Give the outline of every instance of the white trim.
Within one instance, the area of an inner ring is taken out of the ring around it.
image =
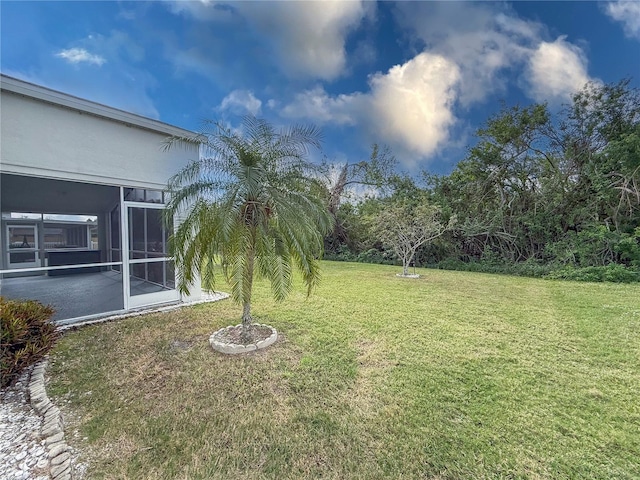
[[[44,272],[56,270],[74,269],[78,269],[96,267],[122,265],[122,262],[104,262],[100,263],[80,264],[72,264],[59,266],[37,267],[0,270],[0,274],[20,273],[27,272]]]
[[[123,291],[123,305],[125,310],[129,310],[130,306],[129,302],[130,290],[129,249],[128,214],[125,207],[124,194],[124,187],[120,186],[120,231],[121,239],[120,243],[121,249],[121,259],[123,263],[122,271],[123,275],[122,281]]]
[[[157,203],[132,201],[124,200],[124,203],[126,207],[142,208],[157,209],[164,210],[166,206],[166,204],[161,203]]]
[[[175,288],[137,295],[131,295],[131,265],[163,262],[172,261],[172,257],[161,257],[149,259],[129,259],[131,253],[129,239],[130,235],[129,226],[129,208],[135,208],[144,209],[165,210],[166,204],[150,203],[124,200],[124,188],[121,188],[121,208],[123,215],[122,231],[123,235],[122,249],[123,269],[123,289],[126,282],[126,289],[124,293],[125,303],[125,309],[137,308],[152,305],[175,302],[181,300],[181,296],[178,290]],[[145,222],[145,239],[146,237],[146,220]]]
[[[124,309],[122,310],[118,310],[101,313],[82,316],[59,320],[54,321],[55,324],[60,327],[66,327],[68,328],[75,324],[75,323],[97,321],[104,318],[105,321],[110,317],[125,315],[130,312]]]
[[[123,186],[127,188],[138,188],[156,190],[163,190],[167,187],[166,183],[144,183],[137,180],[133,180],[122,177],[109,177],[87,173],[79,173],[76,171],[72,171],[56,169],[47,169],[39,167],[31,167],[12,163],[2,160],[2,173],[10,175],[15,175],[73,182],[78,183],[84,183],[92,185],[101,185],[113,187]]]
[[[129,259],[129,263],[132,264],[151,263],[165,261],[172,261],[175,259],[172,257],[153,257],[153,258],[131,259]]]

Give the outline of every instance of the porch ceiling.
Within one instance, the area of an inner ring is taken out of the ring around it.
[[[118,187],[73,182],[7,174],[0,174],[0,209],[4,212],[32,212],[54,214],[96,214],[110,211],[119,201],[119,191]]]

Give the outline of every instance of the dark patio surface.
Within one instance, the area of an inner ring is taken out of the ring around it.
[[[42,303],[52,305],[56,311],[52,319],[57,320],[121,310],[123,306],[122,275],[118,272],[110,271],[94,273],[85,273],[61,276],[48,276],[44,275],[13,278],[5,278],[0,281],[0,295],[6,298],[37,300]]]

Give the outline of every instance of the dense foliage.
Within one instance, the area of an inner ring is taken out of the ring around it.
[[[0,367],[1,379],[0,386],[4,387],[15,381],[24,370],[44,357],[54,345],[58,337],[56,326],[49,320],[54,312],[52,308],[35,301],[24,301],[6,300],[0,296]]]
[[[624,80],[616,84],[588,84],[558,114],[552,114],[545,104],[504,107],[500,113],[490,118],[477,133],[478,140],[450,175],[436,176],[424,172],[425,187],[419,187],[409,178],[391,178],[390,182],[395,197],[426,198],[429,204],[439,206],[445,219],[456,216],[457,226],[431,245],[425,246],[416,253],[416,262],[449,268],[491,271],[562,278],[623,281],[640,280],[640,176],[640,93]],[[355,205],[341,205],[336,217],[346,230],[349,241],[332,247],[329,258],[356,258],[374,248],[384,258],[384,249],[367,223],[389,203],[389,198],[368,198]]]

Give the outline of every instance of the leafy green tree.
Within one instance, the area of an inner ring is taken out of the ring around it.
[[[293,266],[300,271],[309,294],[320,279],[318,258],[322,255],[323,237],[332,227],[332,218],[318,194],[313,165],[305,159],[310,147],[319,147],[319,131],[312,127],[299,126],[278,130],[264,120],[245,116],[242,134],[219,123],[209,122],[200,134],[188,137],[170,137],[164,146],[168,149],[185,143],[201,145],[201,158],[190,163],[169,180],[170,201],[167,206],[167,217],[181,219],[169,246],[178,267],[178,288],[186,293],[199,274],[204,288],[213,289],[218,261],[231,287],[232,298],[242,306],[242,337],[247,341],[251,338],[252,328],[251,304],[254,273],[268,279],[275,299],[283,300],[292,288]]]
[[[572,104],[565,110],[565,117],[561,123],[562,145],[566,167],[571,175],[573,195],[576,203],[585,207],[584,222],[590,226],[603,223],[616,230],[632,231],[636,225],[628,221],[640,202],[640,196],[637,188],[640,177],[640,90],[629,87],[630,79],[625,79],[615,84],[590,84],[574,96]]]
[[[546,173],[557,171],[557,157],[554,152],[548,150],[550,123],[549,113],[544,105],[533,105],[529,107],[517,107],[505,108],[498,114],[488,119],[484,127],[477,131],[479,142],[470,149],[466,159],[460,162],[450,176],[442,177],[427,176],[437,202],[457,214],[459,221],[457,228],[462,242],[461,248],[463,255],[478,258],[494,250],[506,260],[514,262],[536,257],[545,241],[546,229],[537,227],[544,222],[544,210],[540,207],[545,198],[540,195]]]

